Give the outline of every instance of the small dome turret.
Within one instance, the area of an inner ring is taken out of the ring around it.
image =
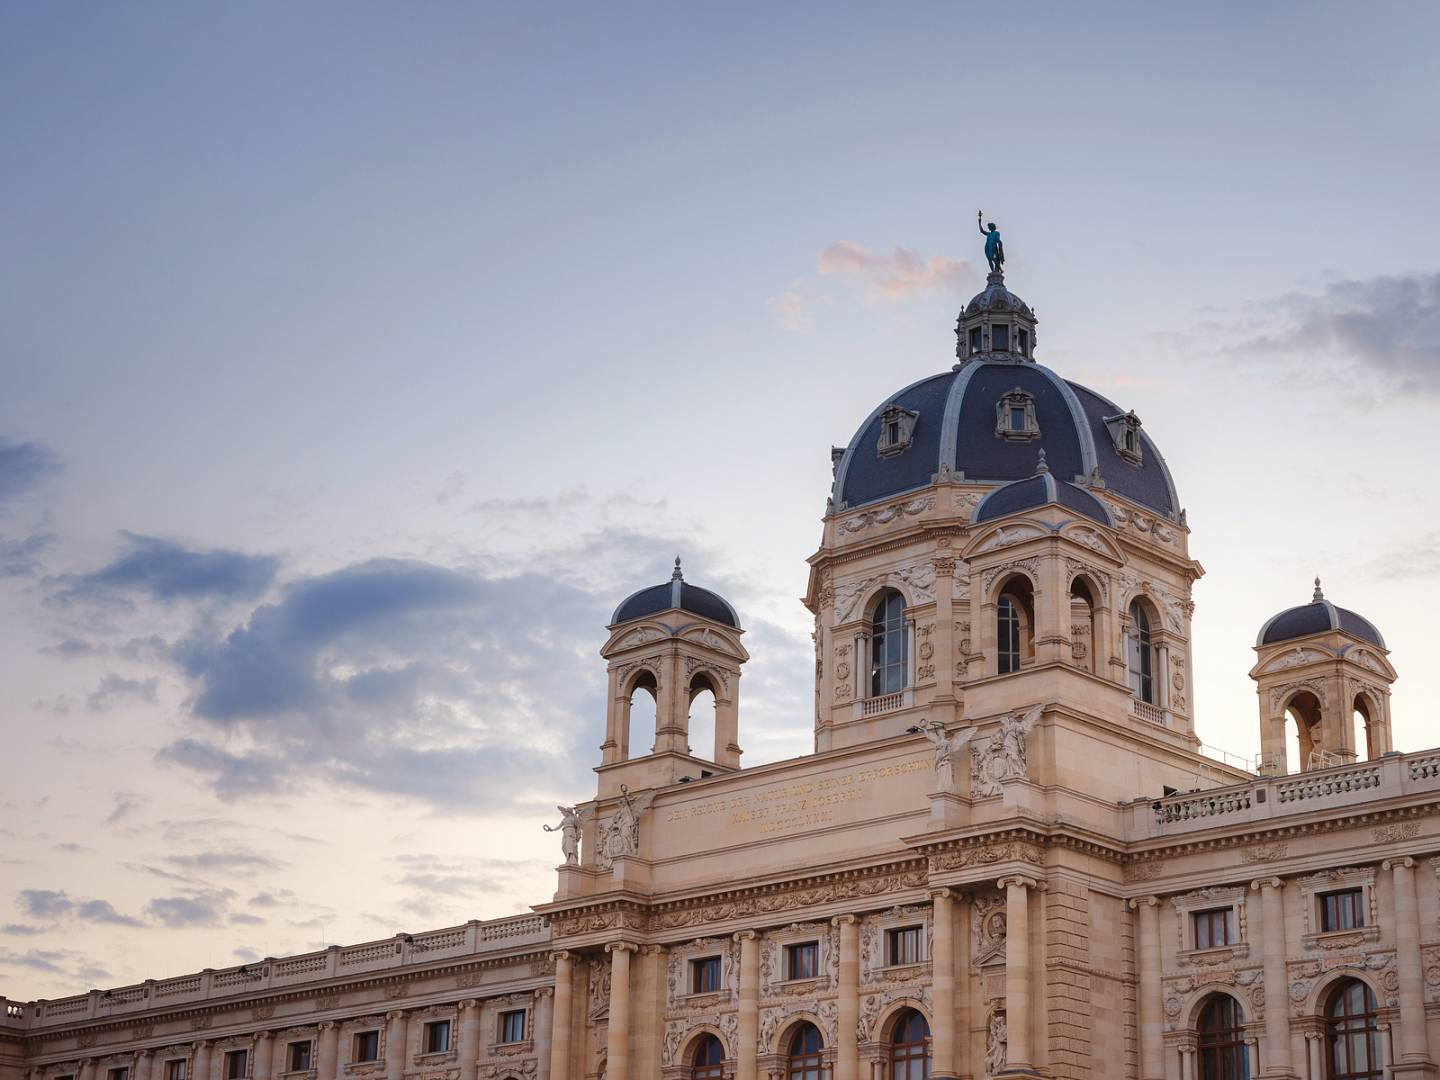
[[[1096,497],[1084,489],[1063,480],[1057,480],[1049,470],[1046,460],[1046,451],[1042,448],[1039,452],[1039,462],[1035,475],[1025,479],[1013,481],[989,492],[977,505],[971,520],[977,524],[1007,516],[1011,514],[1051,504],[1058,505],[1110,527],[1115,526],[1110,513]]]
[[[1384,639],[1375,625],[1354,611],[1340,607],[1325,599],[1317,576],[1311,602],[1284,610],[1271,618],[1263,625],[1257,637],[1257,647],[1273,644],[1337,630],[1384,649]]]
[[[680,557],[676,556],[671,580],[663,584],[644,588],[630,595],[616,609],[611,620],[612,626],[673,609],[682,610],[730,627],[739,628],[739,617],[732,605],[716,592],[684,582]]]

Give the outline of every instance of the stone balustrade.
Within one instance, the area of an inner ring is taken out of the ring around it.
[[[1440,754],[1432,750],[1408,755],[1393,753],[1376,759],[1284,776],[1258,776],[1248,783],[1227,785],[1160,798],[1134,800],[1132,806],[1130,841],[1264,821],[1283,816],[1335,810],[1359,803],[1373,804],[1387,798],[1440,791]]]
[[[271,958],[230,968],[213,970],[65,998],[24,1003],[0,999],[5,1007],[0,1018],[0,1029],[33,1030],[87,1020],[126,1015],[161,1006],[167,1007],[252,994],[269,989],[288,988],[332,978],[493,952],[547,943],[551,935],[548,921],[538,915],[520,915],[414,935],[402,934],[379,941],[347,946],[332,946],[324,950],[277,959]]]

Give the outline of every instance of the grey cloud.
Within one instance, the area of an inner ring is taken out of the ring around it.
[[[141,807],[146,800],[141,796],[127,792],[116,792],[115,797],[115,803],[110,813],[105,820],[105,824],[116,824],[128,817]]]
[[[53,545],[56,539],[53,533],[46,531],[37,531],[21,539],[11,540],[0,536],[0,578],[28,577],[33,576],[39,571],[39,556]]]
[[[219,925],[229,903],[229,893],[212,891],[151,899],[145,910],[147,917],[168,928],[201,927]]]
[[[279,559],[269,555],[254,555],[228,549],[193,550],[174,541],[122,531],[125,550],[103,568],[84,574],[70,575],[55,580],[52,599],[61,603],[128,603],[136,596],[166,603],[185,600],[245,600],[257,598],[269,587],[279,569]]]
[[[296,900],[295,894],[290,890],[280,890],[278,894],[269,892],[262,892],[255,895],[248,901],[251,906],[269,908],[279,906],[283,904],[293,904]]]
[[[43,647],[40,651],[45,654],[55,656],[62,659],[81,659],[109,652],[108,647],[72,637],[68,637],[52,645]]]
[[[44,927],[13,923],[0,925],[0,933],[15,936],[34,936],[48,933]]]
[[[1367,562],[1362,569],[1371,577],[1380,580],[1413,580],[1440,576],[1440,532],[1432,532],[1411,543],[1393,546]]]
[[[157,700],[159,680],[155,677],[140,679],[130,679],[113,672],[106,675],[96,689],[87,696],[86,703],[89,710],[96,712],[103,712],[127,703],[154,704]]]
[[[75,910],[76,916],[83,920],[98,923],[131,927],[139,927],[144,925],[140,920],[120,913],[106,900],[90,900],[78,904]]]
[[[265,925],[266,919],[247,913],[237,912],[229,915],[228,921],[232,925]]]
[[[20,891],[18,897],[21,909],[32,918],[53,919],[70,914],[75,904],[64,891],[32,889]]]
[[[241,947],[233,950],[231,955],[244,964],[252,963],[261,959],[261,954],[255,950],[250,948]]]
[[[245,871],[259,869],[278,869],[281,864],[269,856],[243,851],[208,851],[191,854],[167,856],[164,861],[185,870],[199,871]]]
[[[0,950],[0,965],[11,965],[47,974],[61,976],[63,980],[80,985],[94,985],[110,978],[109,971],[92,963],[82,954],[66,950],[31,949],[22,953],[9,950]]]
[[[21,441],[0,437],[0,515],[4,514],[12,503],[38,486],[43,480],[59,471],[60,466],[58,457],[48,448],[37,442]]]

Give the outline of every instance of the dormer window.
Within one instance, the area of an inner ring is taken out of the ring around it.
[[[983,336],[981,327],[977,326],[969,329],[969,350],[971,355],[978,355],[982,350]]]
[[[1009,339],[1009,326],[1005,324],[996,324],[991,327],[992,350],[999,352],[1009,351],[1010,346]]]
[[[1026,329],[1020,329],[1017,331],[1018,343],[1018,350],[1022,355],[1029,356],[1030,352],[1029,333]]]
[[[1142,444],[1140,438],[1141,421],[1133,410],[1124,414],[1105,418],[1104,422],[1112,438],[1117,452],[1129,462],[1139,465],[1142,461]]]
[[[913,432],[919,414],[893,404],[886,407],[881,416],[880,436],[877,449],[880,457],[885,458],[902,454],[913,442]]]
[[[996,435],[1008,440],[1025,441],[1039,437],[1040,433],[1036,416],[1034,396],[1017,387],[1002,397],[997,405],[997,416]]]

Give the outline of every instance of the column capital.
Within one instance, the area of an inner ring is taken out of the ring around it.
[[[535,988],[534,995],[537,1000],[552,997],[555,989],[551,986]]]
[[[948,887],[940,887],[927,889],[927,898],[932,901],[941,900],[948,900],[956,898],[956,892]]]
[[[254,1033],[253,1037],[257,1042],[259,1041],[271,1039],[274,1035],[268,1030],[262,1030]],[[147,1053],[152,1052],[147,1050],[142,1052]]]
[[[1162,900],[1157,896],[1152,895],[1148,896],[1131,898],[1126,902],[1131,910],[1139,910],[1142,908],[1154,908],[1160,906]]]
[[[392,1021],[405,1019],[407,1016],[407,1012],[403,1010],[392,1010],[385,1013],[385,1018]]]
[[[333,1030],[336,1026],[336,1022],[332,1020],[323,1020],[317,1026],[320,1031],[328,1031]]]
[[[753,941],[757,939],[758,935],[756,931],[751,928],[746,930],[738,931],[732,934],[732,939],[738,942]]]
[[[153,1056],[154,1051],[149,1048],[142,1048],[137,1051],[137,1058],[143,1058]],[[258,1039],[261,1034],[263,1034],[268,1037],[268,1032],[264,1033],[258,1033],[254,1036]]]
[[[1027,889],[1038,889],[1040,882],[1031,876],[1020,874],[1012,874],[999,878],[996,883],[997,888],[1007,888],[1012,885]]]
[[[549,955],[549,960],[553,962],[558,961],[568,961],[573,959],[573,954],[569,950],[562,950],[552,951]]]
[[[844,914],[833,917],[830,921],[832,926],[841,927],[858,923],[858,917],[852,914]]]
[[[657,944],[647,944],[639,947],[639,951],[641,955],[657,955],[665,952],[665,946]]]
[[[478,1008],[480,1004],[479,1001],[473,998],[467,998],[458,1002],[458,1009],[463,1012],[467,1012]]]
[[[1412,869],[1415,864],[1414,858],[1407,855],[1387,859],[1382,862],[1382,870],[1389,871],[1399,868],[1407,869]]]
[[[194,1041],[193,1046],[197,1049],[211,1047],[213,1040],[206,1038],[202,1038]]]
[[[604,947],[604,951],[609,954],[637,952],[639,947],[634,942],[620,941],[607,943]]]
[[[1284,887],[1285,883],[1283,879],[1279,877],[1267,877],[1253,880],[1250,886],[1252,890],[1258,891],[1266,889],[1280,889]]]

